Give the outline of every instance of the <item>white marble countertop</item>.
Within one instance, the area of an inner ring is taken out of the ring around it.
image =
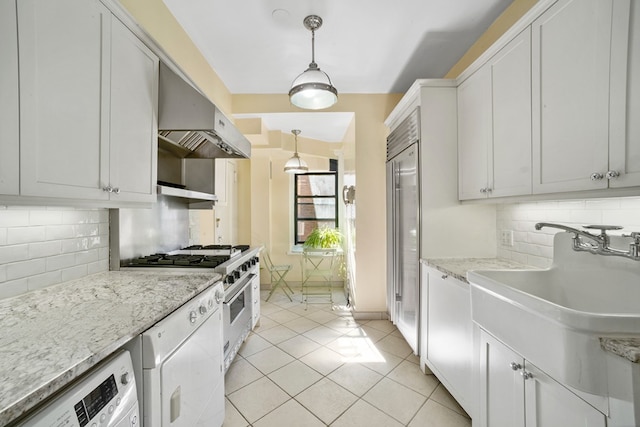
[[[0,393],[0,425],[4,425],[22,415],[80,375],[133,338],[150,327],[221,278],[217,273],[189,273],[182,270],[178,272],[151,272],[113,271],[101,273],[0,301]]]
[[[526,269],[537,269],[534,267],[519,263],[515,261],[499,258],[443,258],[439,259],[421,259],[423,263],[457,279],[466,283],[469,283],[466,276],[468,271],[473,270],[500,270],[511,269],[515,270]]]
[[[434,268],[463,282],[469,283],[466,276],[468,271],[473,270],[537,269],[533,267],[513,261],[499,258],[444,258],[442,259],[422,259],[421,262],[430,267]],[[640,338],[600,338],[601,349],[625,358],[633,363],[640,363]]]

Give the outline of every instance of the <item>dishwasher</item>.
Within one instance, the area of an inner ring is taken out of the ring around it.
[[[219,282],[192,299],[142,334],[143,396],[143,427],[220,427],[224,420],[223,319],[222,305],[224,298],[223,283]]]
[[[122,350],[115,353],[72,384],[49,403],[18,425],[22,427],[98,427],[138,427],[140,420],[135,378],[130,355],[128,351]]]

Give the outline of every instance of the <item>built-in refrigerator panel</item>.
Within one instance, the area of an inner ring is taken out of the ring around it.
[[[418,141],[419,129],[419,110],[415,110],[411,115],[392,132],[388,139],[387,184],[387,214],[388,222],[387,233],[388,306],[390,317],[413,350],[417,355],[419,342],[420,284],[419,266],[420,254],[420,204],[419,145]]]

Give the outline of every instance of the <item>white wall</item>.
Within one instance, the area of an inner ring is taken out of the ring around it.
[[[109,227],[108,209],[84,209],[45,207],[0,206],[0,298],[6,298],[44,287],[108,270],[109,266],[109,249],[108,245]]]
[[[545,267],[550,266],[553,255],[553,235],[560,230],[548,228],[536,231],[534,225],[538,222],[552,222],[579,228],[584,225],[595,224],[620,225],[624,227],[623,233],[627,234],[632,231],[640,231],[640,197],[626,198],[550,201],[497,205],[497,227],[498,256],[504,258],[511,259],[534,266]],[[501,243],[501,234],[502,230],[513,230],[513,247],[506,246]],[[621,234],[617,232],[611,234]]]

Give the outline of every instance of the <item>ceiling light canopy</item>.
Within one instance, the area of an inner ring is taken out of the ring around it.
[[[324,109],[334,105],[337,101],[337,90],[333,85],[328,75],[320,69],[315,61],[315,32],[323,23],[322,18],[316,15],[309,15],[303,21],[304,25],[312,34],[312,58],[308,68],[293,81],[292,86],[289,92],[290,102],[299,108],[315,110]]]
[[[294,134],[295,142],[295,150],[294,155],[285,163],[284,171],[291,174],[304,173],[308,171],[308,166],[305,161],[300,158],[297,151],[297,137],[301,132],[301,130],[295,129],[290,132]]]

